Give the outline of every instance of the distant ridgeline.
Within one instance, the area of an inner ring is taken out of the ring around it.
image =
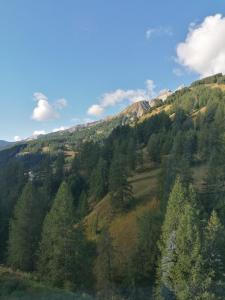
[[[192,86],[196,86],[204,84],[225,84],[225,75],[221,74],[223,73],[219,73],[214,75],[195,81],[190,85]]]

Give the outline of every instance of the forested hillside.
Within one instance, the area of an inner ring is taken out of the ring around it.
[[[110,299],[125,300],[174,299],[178,300],[199,299],[224,299],[225,279],[225,93],[224,75],[219,74],[196,82],[190,86],[177,91],[141,116],[130,122],[120,122],[106,126],[106,131],[96,138],[91,139],[80,137],[80,132],[72,132],[52,137],[48,141],[48,135],[40,140],[22,143],[0,152],[0,265],[0,295],[0,299],[32,299],[34,290],[41,299],[93,299],[106,300]]]

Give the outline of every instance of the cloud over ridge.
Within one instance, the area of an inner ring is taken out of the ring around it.
[[[106,93],[102,95],[98,104],[94,104],[90,107],[89,108],[87,112],[89,115],[98,116],[102,114],[106,108],[111,107],[119,103],[121,103],[125,101],[132,103],[143,100],[149,100],[155,96],[155,90],[154,92],[155,86],[153,80],[147,80],[146,83],[146,88],[144,89],[130,89],[128,90],[118,89],[114,91]]]

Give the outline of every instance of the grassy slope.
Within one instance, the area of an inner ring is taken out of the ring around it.
[[[161,170],[156,166],[152,166],[142,172],[134,174],[129,180],[132,185],[135,198],[136,199],[133,207],[129,212],[121,214],[113,212],[110,203],[108,194],[102,201],[101,200],[86,218],[85,222],[87,226],[87,231],[89,239],[98,240],[98,235],[105,226],[109,227],[111,233],[114,240],[114,245],[117,250],[117,266],[122,270],[123,266],[126,262],[127,257],[131,255],[135,249],[136,246],[138,229],[137,224],[138,218],[147,212],[157,208],[159,199],[157,194],[158,178]],[[194,182],[197,188],[201,188],[203,179],[206,175],[207,169],[205,165],[201,165],[193,168],[193,172]]]

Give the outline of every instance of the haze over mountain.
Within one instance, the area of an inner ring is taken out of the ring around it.
[[[13,144],[14,143],[7,142],[9,141],[0,140],[0,149],[3,149]]]

